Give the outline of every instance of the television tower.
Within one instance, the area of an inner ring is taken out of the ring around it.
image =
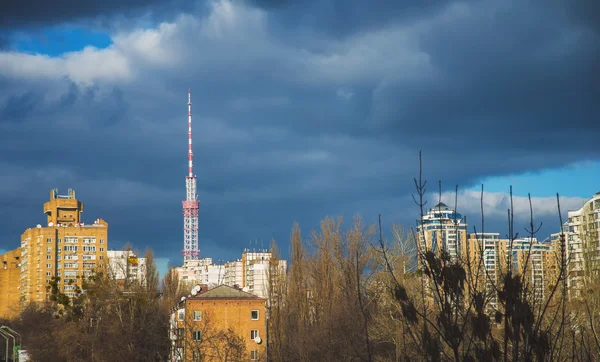
[[[184,221],[184,249],[182,250],[184,261],[189,260],[195,260],[199,259],[198,234],[198,226],[199,200],[197,199],[196,182],[196,177],[193,173],[192,129],[191,98],[190,90],[188,90],[188,174],[186,177],[186,199],[182,201]]]

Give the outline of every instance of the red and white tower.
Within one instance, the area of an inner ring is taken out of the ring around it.
[[[188,90],[188,174],[186,177],[186,199],[182,202],[183,206],[184,226],[184,245],[183,254],[184,260],[195,260],[199,259],[198,234],[198,225],[199,201],[197,197],[196,182],[196,177],[193,173],[192,129],[191,98],[190,90]]]

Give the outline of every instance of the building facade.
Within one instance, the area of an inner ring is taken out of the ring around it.
[[[244,249],[242,253],[241,259],[223,264],[214,264],[212,258],[205,258],[197,260],[185,260],[183,266],[174,269],[179,277],[179,282],[190,288],[196,284],[206,284],[212,287],[220,285],[237,286],[247,292],[262,298],[268,297],[269,279],[269,271],[274,267],[279,268],[279,275],[287,273],[287,261],[283,260],[274,260],[271,252],[261,249]]]
[[[467,225],[461,214],[457,213],[445,204],[440,202],[423,216],[422,220],[417,220],[417,225],[419,245],[421,252],[428,250],[436,252],[446,251],[452,260],[457,260],[466,249],[467,231]]]
[[[20,260],[21,254],[21,249],[17,247],[17,249],[9,251],[4,254],[0,255],[0,318],[11,319],[19,313],[19,290],[21,262]]]
[[[501,278],[502,262],[505,262],[507,241],[500,238],[500,233],[471,233],[467,241],[466,254],[470,263],[466,264],[468,269],[467,271],[478,278],[477,283],[478,291],[485,292],[488,302],[488,312],[497,310],[498,306],[498,298],[496,290],[500,284]]]
[[[110,250],[107,252],[108,262],[108,274],[110,277],[115,279],[120,286],[125,287],[132,283],[138,283],[144,287],[146,284],[146,259],[142,257],[138,257],[132,250]]]
[[[587,200],[579,210],[568,211],[568,229],[566,233],[568,269],[568,284],[571,297],[581,297],[586,285],[590,286],[598,281],[600,274],[600,192],[598,192],[591,199]]]
[[[68,195],[60,195],[56,189],[50,191],[50,200],[44,204],[44,212],[47,216],[46,226],[39,225],[25,230],[21,238],[21,259],[19,291],[21,305],[30,302],[43,302],[47,300],[49,294],[46,288],[52,277],[60,277],[59,285],[60,291],[71,297],[75,295],[76,285],[81,285],[82,277],[89,277],[99,270],[103,270],[107,262],[108,234],[108,225],[103,219],[97,219],[91,224],[82,223],[81,215],[84,210],[84,204],[76,199],[74,190],[69,189]]]
[[[228,286],[222,285],[215,288],[184,298],[171,316],[171,334],[172,346],[171,361],[211,361],[222,360],[222,354],[228,353],[231,360],[238,360],[235,355],[243,353],[240,359],[255,361],[267,361],[266,351],[267,339],[265,299],[256,296]],[[237,337],[237,342],[233,340],[232,335]]]
[[[189,287],[193,286],[195,284],[205,284],[215,286],[222,284],[225,278],[225,266],[220,264],[214,264],[212,258],[203,258],[198,260],[190,259],[184,260],[184,264],[180,267],[175,268],[175,270],[181,283]]]

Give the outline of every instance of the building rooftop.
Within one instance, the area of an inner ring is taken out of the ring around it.
[[[189,299],[209,299],[213,298],[226,299],[262,299],[257,296],[243,291],[226,285],[221,285],[216,287]]]
[[[447,205],[442,202],[440,202],[432,209],[437,210],[450,210],[450,209]]]

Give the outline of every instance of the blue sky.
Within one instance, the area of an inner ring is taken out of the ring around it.
[[[108,47],[112,42],[110,35],[106,32],[87,29],[80,26],[73,26],[59,25],[38,30],[34,33],[29,33],[25,31],[15,31],[9,37],[12,46],[15,51],[27,53],[42,54],[54,57],[70,52],[83,50],[87,46],[95,47],[100,49]]]
[[[481,182],[488,191],[497,192],[506,192],[509,185],[513,185],[514,195],[525,196],[530,193],[534,196],[542,197],[555,196],[558,191],[561,196],[574,197],[585,197],[590,198],[596,193],[600,191],[600,182],[598,181],[600,173],[600,162],[592,161],[587,162],[575,163],[565,167],[518,174],[484,178]]]
[[[181,207],[187,163],[187,89],[192,88],[195,170],[199,182],[201,255],[218,260],[236,259],[252,239],[265,246],[274,237],[286,255],[292,223],[298,220],[306,238],[325,216],[343,216],[347,223],[358,213],[370,224],[380,213],[387,231],[393,222],[412,227],[419,210],[412,201],[414,175],[418,175],[418,153],[422,150],[431,199],[442,179],[445,192],[460,186],[461,212],[477,220],[479,184],[485,183],[489,229],[505,233],[504,217],[509,184],[514,186],[519,223],[527,223],[526,193],[533,195],[537,218],[545,224],[541,237],[559,229],[553,198],[559,191],[563,210],[576,208],[600,189],[599,109],[596,59],[600,58],[600,29],[592,14],[600,13],[595,2],[570,3],[518,0],[367,2],[356,0],[247,0],[59,2],[41,14],[27,9],[44,4],[35,0],[24,5],[15,3],[0,14],[0,155],[0,241],[0,249],[17,248],[22,230],[45,220],[41,208],[51,188],[74,188],[86,207],[84,221],[102,217],[110,223],[109,248],[119,248],[128,240],[141,250],[151,246],[162,266],[180,263],[183,240]]]

